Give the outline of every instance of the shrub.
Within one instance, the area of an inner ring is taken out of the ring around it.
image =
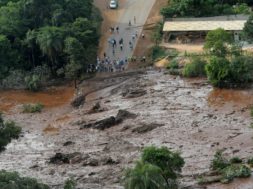
[[[35,74],[25,77],[25,82],[27,89],[28,89],[32,91],[38,91],[40,87],[41,79],[39,75]]]
[[[174,59],[167,65],[167,69],[178,69],[179,67],[178,60],[177,59]]]
[[[125,172],[123,180],[125,189],[132,189],[136,188],[147,189],[167,189],[167,183],[163,176],[162,177],[162,172],[161,168],[155,165],[149,164],[151,163],[146,163],[142,161],[137,161],[135,167],[131,169],[127,169]]]
[[[235,164],[242,163],[242,159],[238,157],[234,157],[229,160],[229,161],[231,164]]]
[[[250,114],[252,118],[253,116],[253,107],[250,108]]]
[[[4,121],[1,114],[0,115],[0,151],[4,150],[6,145],[10,142],[11,142],[11,139],[15,139],[19,137],[19,135],[21,132],[21,128],[17,126],[16,125],[14,122],[4,122]]]
[[[142,161],[145,162],[158,166],[160,169],[161,167],[163,177],[167,180],[171,179],[174,180],[176,179],[181,170],[184,165],[184,161],[180,154],[176,152],[177,153],[172,152],[166,147],[156,148],[158,147],[150,146],[152,147],[148,147],[144,148],[142,155]]]
[[[253,158],[249,158],[251,159],[248,159],[247,163],[252,167],[253,167]]]
[[[166,56],[166,50],[163,48],[159,46],[154,46],[152,49],[152,60],[155,61],[158,59],[163,58]]]
[[[227,183],[233,180],[233,179],[238,177],[239,178],[243,178],[250,177],[251,173],[251,172],[250,168],[244,165],[240,164],[238,165],[231,165],[227,167],[222,170],[222,178],[221,182],[223,183]]]
[[[222,87],[226,86],[229,81],[229,62],[226,58],[220,57],[214,57],[216,56],[212,57],[211,56],[209,64],[206,65],[206,71],[208,78],[211,83],[212,84],[217,87]]]
[[[64,189],[75,189],[76,184],[74,180],[73,179],[69,179],[65,182],[64,187]]]
[[[32,113],[41,112],[44,106],[42,104],[38,103],[34,104],[24,104],[23,107],[23,113]]]
[[[192,62],[188,64],[186,64],[183,70],[183,76],[188,77],[192,77],[205,76],[206,74],[205,67],[206,63],[207,62],[199,57],[194,57],[192,60]]]
[[[229,166],[230,164],[228,160],[224,157],[223,156],[222,151],[217,151],[214,156],[214,159],[212,160],[211,167],[213,170],[217,170],[219,171]]]
[[[4,170],[1,170],[0,173],[0,188],[3,189],[49,189],[49,186],[46,185],[38,182],[36,179],[25,177],[20,177],[20,175],[16,172],[8,172]]]

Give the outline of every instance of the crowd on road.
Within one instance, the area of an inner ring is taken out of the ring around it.
[[[128,26],[127,23],[124,29],[123,25],[121,29],[118,25],[109,28],[110,36],[107,41],[108,42],[106,52],[105,51],[101,57],[98,56],[97,59],[96,67],[96,71],[101,72],[110,72],[123,71],[126,69],[129,62],[141,61],[145,62],[146,61],[146,57],[145,56],[139,57],[132,56],[134,48],[139,37],[140,37],[145,40],[145,36],[144,33],[140,33],[136,26],[136,18],[134,15],[133,20],[134,25],[133,25],[131,20],[129,20]]]

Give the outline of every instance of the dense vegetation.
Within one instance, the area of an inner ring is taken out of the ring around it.
[[[36,179],[25,177],[20,177],[20,175],[16,172],[8,172],[4,170],[1,170],[0,173],[0,188],[3,189],[49,189],[49,186],[46,185],[38,182]]]
[[[7,121],[9,122],[4,122],[3,117],[2,119],[2,115],[0,112],[0,151],[4,150],[6,145],[11,142],[12,139],[14,139],[18,138],[20,133],[21,133],[21,128],[19,127],[13,122]]]
[[[211,56],[209,59],[209,64],[206,65],[206,70],[209,81],[215,86],[220,87],[239,87],[247,85],[253,81],[253,56],[249,55],[243,53],[241,48],[237,44],[232,41],[230,36],[231,34],[227,32],[222,29],[218,29],[209,32],[206,38],[205,49],[209,52]]]
[[[228,14],[248,14],[250,11],[248,5],[253,4],[253,2],[249,0],[170,0],[169,5],[161,10],[162,15],[168,18],[170,17],[177,16],[181,17],[190,16],[198,17],[205,16],[230,15]]]
[[[0,0],[0,80],[5,78],[16,70],[20,70],[26,78],[27,87],[30,89],[36,89],[40,80],[46,77],[67,77],[74,78],[79,77],[82,73],[86,72],[88,64],[95,62],[99,33],[99,27],[101,18],[98,13],[94,8],[92,4],[93,0],[75,0],[71,1],[67,0]]]
[[[168,148],[164,147],[158,148],[153,146],[144,148],[141,158],[141,160],[137,161],[135,167],[127,169],[123,180],[124,182],[125,189],[141,188],[144,189],[161,189],[176,188],[177,185],[176,182],[178,175],[181,171],[181,169],[184,165],[184,161],[180,154],[178,153],[171,152]]]

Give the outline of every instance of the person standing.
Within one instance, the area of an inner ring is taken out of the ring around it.
[[[134,15],[134,24],[136,24],[136,17]]]

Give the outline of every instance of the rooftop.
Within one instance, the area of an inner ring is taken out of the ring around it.
[[[166,21],[164,25],[163,30],[168,32],[173,31],[207,31],[214,30],[218,28],[223,28],[224,30],[231,31],[242,31],[247,20],[247,17],[243,18],[231,19],[226,19],[229,17],[212,17],[210,18],[195,18],[191,19],[187,18],[183,18],[169,21]]]

